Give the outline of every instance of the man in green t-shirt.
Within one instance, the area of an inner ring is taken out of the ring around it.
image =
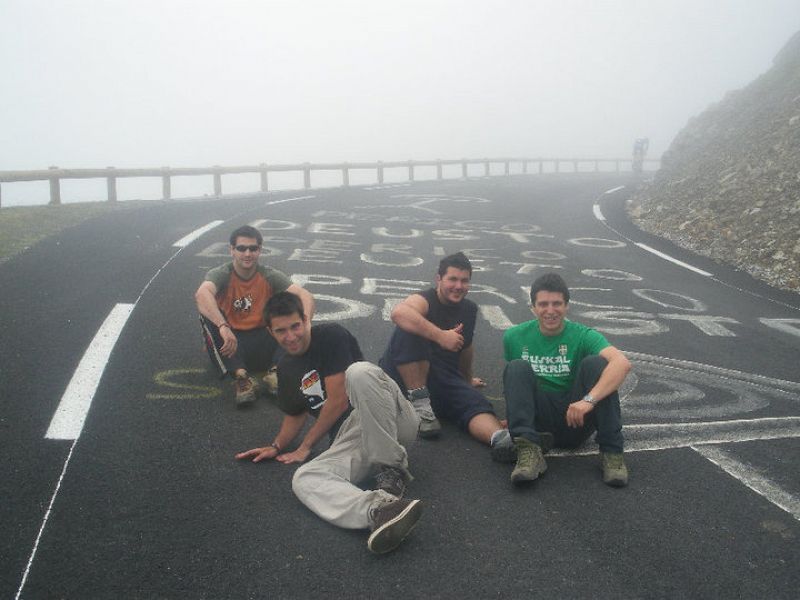
[[[535,480],[548,469],[543,454],[552,445],[569,448],[579,446],[596,430],[600,451],[603,482],[614,487],[626,486],[629,475],[623,457],[624,443],[618,390],[631,368],[630,363],[623,353],[612,345],[598,331],[566,319],[570,295],[565,281],[557,273],[548,273],[536,279],[531,287],[530,295],[535,319],[512,327],[506,331],[503,339],[506,364],[504,375],[504,391],[507,404],[508,426],[517,448],[517,462],[510,479],[515,484]]]

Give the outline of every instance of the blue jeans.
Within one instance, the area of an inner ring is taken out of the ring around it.
[[[540,445],[540,432],[553,433],[556,447],[573,448],[580,446],[593,432],[597,431],[596,439],[602,452],[622,453],[624,444],[619,396],[617,390],[596,404],[594,410],[586,415],[583,427],[577,428],[569,427],[566,422],[566,414],[569,404],[579,400],[595,385],[607,364],[606,359],[598,355],[587,356],[580,364],[571,389],[566,392],[556,392],[542,389],[530,364],[520,359],[509,362],[505,367],[503,379],[509,429],[513,437],[522,437]]]

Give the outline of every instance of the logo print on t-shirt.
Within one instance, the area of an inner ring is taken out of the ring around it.
[[[565,356],[567,354],[568,350],[567,345],[565,344],[560,344],[558,350],[558,351],[561,356]]]
[[[318,371],[312,370],[305,374],[301,379],[300,389],[308,405],[309,409],[314,410],[321,407],[325,402],[325,393],[322,386],[322,382]]]
[[[238,298],[233,301],[233,307],[234,311],[239,312],[249,312],[252,308],[253,304],[253,300],[252,296],[248,294],[248,295],[241,298]]]

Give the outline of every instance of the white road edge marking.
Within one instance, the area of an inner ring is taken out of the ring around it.
[[[197,229],[174,243],[173,242],[173,247],[183,248],[195,240],[208,231],[224,223],[222,220],[215,220],[202,227]]]
[[[307,196],[295,197],[276,200],[266,202],[265,206],[269,206],[294,201],[311,199],[316,197],[313,195],[309,195]]]
[[[704,276],[708,277],[712,277],[712,274],[683,262],[642,243],[636,242],[635,245],[659,257]]]
[[[735,459],[732,455],[718,447],[712,446],[705,446],[697,447],[691,446],[694,450],[749,488],[800,521],[800,501],[767,478],[762,475],[750,465]]]
[[[65,440],[74,440],[79,437],[95,393],[111,353],[119,336],[136,304],[117,304],[111,311],[90,343],[70,381],[53,416],[46,434],[46,439]]]
[[[601,211],[599,204],[595,203],[593,206],[593,212],[596,219],[600,221],[605,222],[606,220],[604,216]]]
[[[625,187],[623,184],[622,186],[618,186],[608,190],[603,193],[606,195],[611,194],[617,191],[624,189]]]

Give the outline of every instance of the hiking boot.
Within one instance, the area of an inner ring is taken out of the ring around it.
[[[614,487],[623,487],[627,485],[628,481],[628,471],[622,453],[614,453],[600,452],[601,462],[601,466],[603,473],[603,482],[608,485]]]
[[[278,384],[277,367],[272,366],[267,372],[262,379],[264,384],[263,388],[265,393],[273,396],[277,395],[278,389]]]
[[[256,383],[254,379],[246,375],[242,376],[238,376],[235,378],[236,402],[238,407],[245,406],[253,403],[256,398]]]
[[[372,532],[368,539],[368,549],[377,554],[387,553],[394,549],[405,539],[415,526],[422,513],[422,506],[419,500],[398,499],[393,502],[381,505],[370,512],[370,518],[372,522],[371,528]]]
[[[375,476],[376,489],[383,490],[398,498],[402,497],[406,490],[407,480],[405,474],[399,469],[392,467],[383,467]]]
[[[511,463],[516,461],[517,453],[514,442],[508,429],[502,429],[495,433],[491,439],[491,456],[494,461],[505,463]]]
[[[514,439],[517,452],[517,458],[516,465],[511,475],[511,482],[517,484],[536,480],[541,475],[546,471],[547,466],[540,446],[524,438],[519,437]]]

